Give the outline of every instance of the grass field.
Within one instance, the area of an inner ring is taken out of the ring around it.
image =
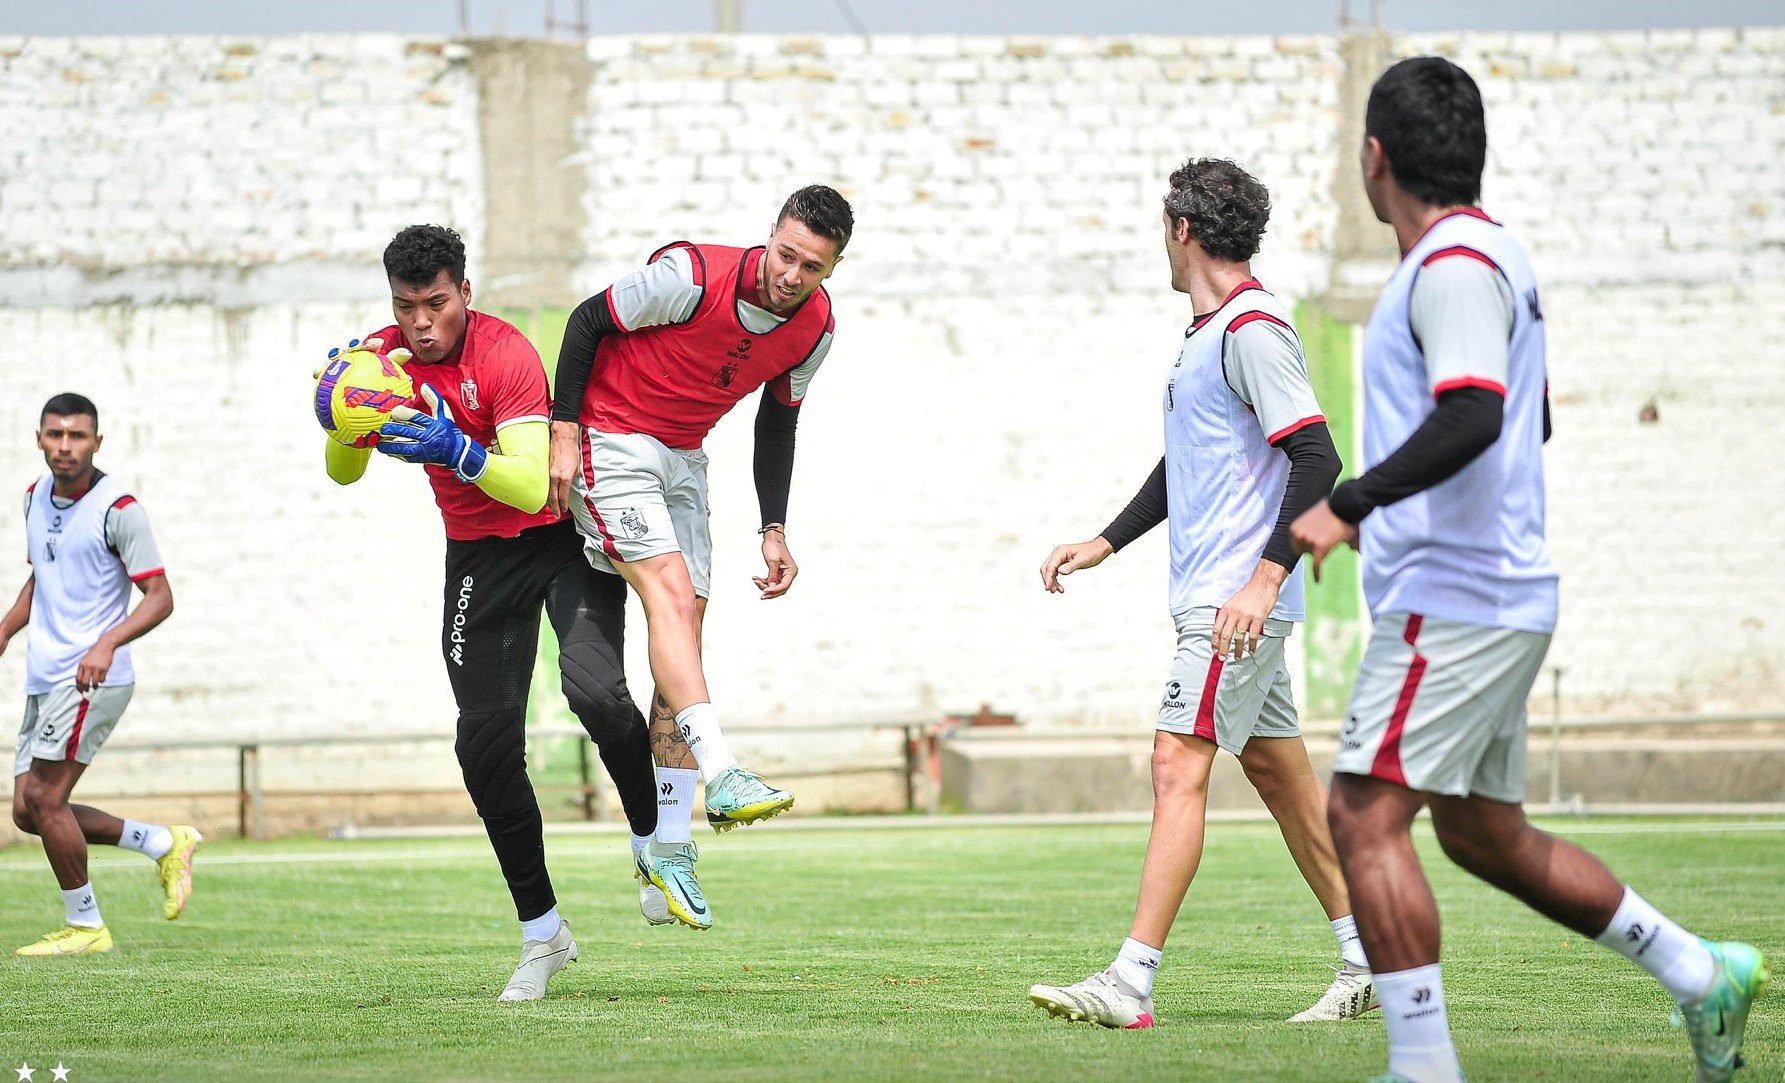
[[[106,1080],[521,1079],[755,1080],[976,1079],[1364,1080],[1382,1070],[1386,1048],[1379,1014],[1354,1023],[1295,1027],[1280,1022],[1324,989],[1332,936],[1269,824],[1218,824],[1160,974],[1157,1029],[1122,1033],[1052,1020],[1026,1002],[1030,982],[1074,980],[1105,964],[1125,932],[1145,831],[1139,826],[814,830],[777,822],[706,841],[701,873],[719,922],[709,933],[645,926],[637,912],[623,836],[555,836],[548,840],[561,906],[581,942],[582,960],[559,976],[543,1004],[494,1003],[519,948],[511,908],[483,841],[216,843],[201,853],[194,905],[179,923],[159,922],[150,863],[136,855],[101,850],[94,879],[120,950],[110,957],[0,961],[0,1067],[67,1065],[72,1083]],[[1634,1081],[1690,1079],[1687,1041],[1667,1024],[1668,1000],[1644,974],[1457,874],[1426,838],[1421,841],[1443,905],[1449,1008],[1470,1080]],[[1552,824],[1587,843],[1654,901],[1696,930],[1751,940],[1785,957],[1779,886],[1785,870],[1785,820],[1599,821]],[[0,853],[0,944],[24,944],[60,922],[55,886],[35,846]],[[1781,1080],[1785,1057],[1785,999],[1762,1001],[1750,1024],[1747,1081]]]

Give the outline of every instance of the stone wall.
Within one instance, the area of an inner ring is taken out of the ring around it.
[[[560,312],[677,236],[748,244],[765,235],[781,198],[800,183],[833,182],[855,201],[859,232],[833,282],[840,336],[803,414],[790,537],[803,577],[786,600],[757,602],[747,408],[712,438],[717,585],[710,618],[711,680],[724,718],[747,722],[922,719],[989,700],[1032,721],[1145,726],[1170,654],[1160,535],[1046,597],[1035,572],[1050,545],[1094,534],[1158,456],[1156,387],[1189,311],[1166,286],[1157,213],[1164,175],[1186,155],[1235,156],[1270,185],[1278,209],[1255,269],[1279,294],[1345,314],[1383,277],[1393,250],[1355,200],[1356,89],[1390,56],[1440,50],[1474,71],[1489,102],[1491,158],[1484,205],[1525,237],[1546,287],[1557,434],[1549,454],[1551,536],[1564,576],[1564,622],[1553,652],[1570,710],[1757,709],[1776,706],[1785,664],[1785,586],[1767,543],[1785,530],[1785,498],[1762,441],[1785,404],[1785,364],[1773,339],[1785,306],[1785,31],[1601,34],[1307,38],[633,37],[590,41],[582,65],[553,53],[549,80],[527,80],[527,50],[381,37],[0,39],[0,369],[10,377],[0,471],[22,488],[42,467],[27,438],[44,397],[73,386],[100,401],[109,438],[102,461],[137,488],[166,550],[180,609],[142,648],[143,685],[126,733],[185,737],[443,729],[452,709],[434,649],[441,535],[421,478],[386,461],[351,491],[330,485],[302,402],[311,369],[329,344],[385,321],[378,253],[392,231],[412,221],[448,221],[466,232],[482,303]],[[575,153],[523,154],[502,120],[527,121]],[[511,198],[517,173],[555,170],[536,198]],[[496,238],[551,235],[573,232],[534,257]],[[0,549],[22,544],[18,516],[0,516]],[[19,689],[17,660],[0,663],[0,692]],[[633,683],[649,686],[635,618]]]

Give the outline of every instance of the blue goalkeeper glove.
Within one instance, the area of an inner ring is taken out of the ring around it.
[[[449,409],[432,387],[424,383],[419,388],[427,413],[411,412],[405,419],[386,422],[379,430],[378,452],[412,463],[434,464],[450,468],[461,482],[472,483],[481,478],[487,469],[488,453],[486,449],[463,433],[454,420]]]

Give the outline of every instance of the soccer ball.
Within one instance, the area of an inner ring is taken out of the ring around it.
[[[411,356],[407,350],[395,350],[386,356],[356,344],[344,351],[334,351],[326,365],[319,371],[313,400],[316,419],[332,440],[347,446],[363,448],[376,444],[376,434],[395,409],[412,406],[414,385],[401,366]]]

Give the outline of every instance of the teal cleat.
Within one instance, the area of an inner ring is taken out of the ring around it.
[[[1691,1004],[1682,1004],[1674,1015],[1675,1023],[1687,1029],[1697,1061],[1697,1083],[1727,1083],[1743,1064],[1740,1052],[1744,1028],[1753,1002],[1764,993],[1770,977],[1765,959],[1759,951],[1748,944],[1736,942],[1702,942],[1711,953],[1716,964],[1716,974],[1704,998]]]
[[[724,832],[740,824],[746,824],[771,817],[792,808],[795,797],[789,792],[770,786],[755,774],[739,766],[733,766],[720,773],[706,788],[705,800],[707,820],[716,832]]]
[[[676,920],[694,929],[703,930],[711,927],[713,919],[694,871],[697,854],[692,843],[669,848],[653,842],[645,846],[636,856],[636,867],[641,878],[661,891],[670,915]]]

